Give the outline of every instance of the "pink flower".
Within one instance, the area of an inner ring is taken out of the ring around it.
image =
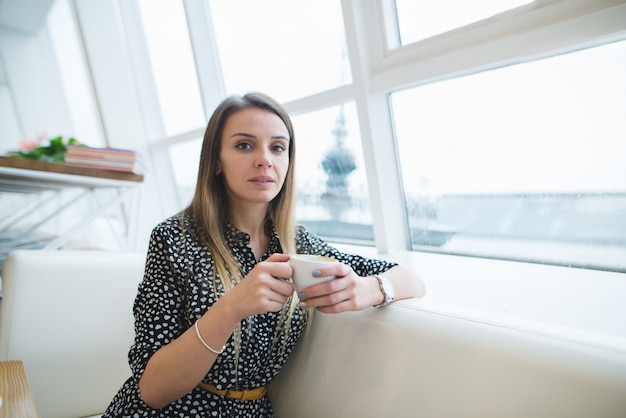
[[[31,150],[37,147],[38,145],[38,141],[34,141],[26,139],[22,139],[19,144],[19,150],[24,152],[27,151]]]
[[[20,151],[25,152],[32,150],[36,148],[42,144],[46,139],[47,138],[45,134],[39,134],[36,140],[32,140],[24,138],[20,141],[19,148]]]

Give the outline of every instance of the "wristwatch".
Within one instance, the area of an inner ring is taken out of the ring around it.
[[[380,289],[384,297],[384,299],[382,303],[373,306],[377,308],[382,307],[388,305],[394,301],[395,295],[395,289],[391,281],[387,278],[383,276],[379,275],[373,275],[378,280]]]

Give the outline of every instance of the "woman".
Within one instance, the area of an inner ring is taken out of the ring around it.
[[[220,104],[209,121],[202,148],[196,190],[192,202],[183,212],[160,223],[152,232],[144,276],[134,306],[136,339],[128,354],[133,376],[125,382],[105,413],[104,417],[174,417],[207,416],[272,417],[272,408],[266,393],[268,385],[277,374],[306,328],[314,308],[320,312],[329,313],[363,309],[373,305],[385,305],[395,299],[423,296],[424,286],[415,274],[392,263],[341,253],[302,227],[296,227],[294,219],[295,185],[294,177],[295,137],[289,116],[279,103],[262,93],[251,93],[240,97],[229,97]],[[295,296],[290,279],[289,253],[323,254],[341,261],[313,273],[320,276],[337,275],[335,280],[310,286]]]

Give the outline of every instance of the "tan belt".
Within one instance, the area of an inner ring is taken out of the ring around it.
[[[219,390],[214,386],[210,384],[206,383],[201,383],[197,386],[211,393],[233,399],[244,400],[256,400],[262,397],[266,394],[267,390],[267,386],[262,386],[254,389],[246,390],[235,390],[231,389]]]

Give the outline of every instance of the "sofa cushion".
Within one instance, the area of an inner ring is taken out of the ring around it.
[[[5,261],[2,272],[3,292],[0,314],[0,360],[22,359],[41,416],[48,418],[68,418],[102,414],[120,386],[131,374],[127,358],[127,354],[134,337],[132,306],[143,272],[145,255],[94,251],[68,251],[20,250],[10,254]]]
[[[396,417],[482,418],[486,417],[513,418],[541,417],[560,418],[614,418],[623,417],[626,409],[626,358],[623,353],[503,326],[429,311],[421,308],[421,300],[398,301],[388,307],[333,315],[316,313],[309,341],[301,342],[270,387],[269,394],[277,417],[317,418]]]

